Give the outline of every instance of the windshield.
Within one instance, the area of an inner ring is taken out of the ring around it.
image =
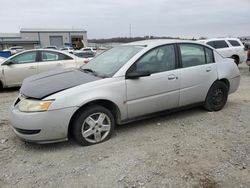
[[[141,50],[144,48],[141,46],[118,46],[120,47],[115,47],[101,54],[95,58],[93,59],[87,64],[81,67],[81,69],[89,69],[93,70],[96,74],[101,75],[108,77],[112,76],[125,64],[136,54]]]

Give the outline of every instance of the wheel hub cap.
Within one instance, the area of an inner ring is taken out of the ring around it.
[[[88,116],[85,120],[82,126],[82,135],[86,140],[87,141],[91,143],[96,143],[100,142],[105,139],[108,135],[111,129],[111,121],[109,117],[104,113],[100,113],[95,113]]]

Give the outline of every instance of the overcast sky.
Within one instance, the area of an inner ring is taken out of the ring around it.
[[[82,28],[86,30],[89,38],[129,37],[129,26],[131,23],[131,33],[133,37],[137,36],[154,35],[152,36],[192,37],[199,38],[197,37],[240,36],[250,36],[250,0],[153,0],[142,0],[144,1],[126,0],[123,1],[119,0],[1,0],[0,5],[0,33],[11,32],[19,32],[21,28]]]

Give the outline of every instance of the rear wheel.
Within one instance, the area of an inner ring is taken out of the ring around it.
[[[217,81],[213,83],[213,84],[210,88],[207,95],[204,106],[208,111],[218,111],[222,109],[226,103],[227,102],[228,94],[228,88],[226,84],[220,81]]]
[[[76,117],[73,122],[73,135],[77,142],[82,145],[87,146],[85,145],[90,145],[100,143],[109,139],[113,133],[115,121],[114,122],[114,117],[110,111],[106,108],[101,106],[94,105],[96,106],[91,106],[82,111],[80,111]]]

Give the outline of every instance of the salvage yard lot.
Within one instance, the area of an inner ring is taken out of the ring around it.
[[[241,81],[239,90],[230,96],[224,109],[218,112],[208,112],[200,108],[194,108],[145,120],[116,127],[113,137],[106,142],[88,147],[81,147],[72,141],[57,144],[41,145],[26,143],[18,139],[14,134],[8,122],[8,109],[17,96],[19,89],[9,89],[0,92],[0,187],[117,187],[201,187],[208,188],[231,187],[250,187],[250,74],[245,63],[240,65]]]

